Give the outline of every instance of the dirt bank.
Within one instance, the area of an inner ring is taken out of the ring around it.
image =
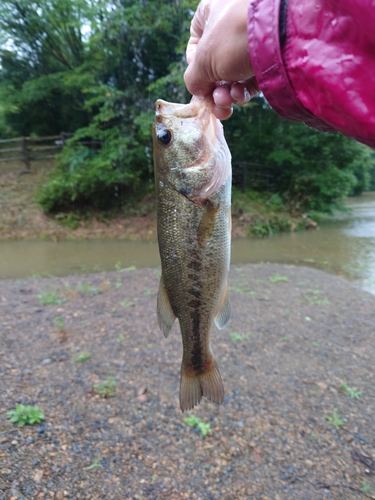
[[[346,280],[309,268],[275,265],[257,265],[231,269],[230,281],[233,316],[228,328],[213,333],[213,346],[223,378],[226,392],[225,402],[220,408],[205,400],[191,413],[210,426],[211,432],[203,439],[198,427],[192,428],[186,424],[178,406],[179,370],[181,359],[181,339],[176,327],[167,340],[158,330],[155,309],[159,271],[148,269],[62,278],[0,281],[0,499],[180,499],[226,499],[298,500],[375,498],[375,400],[374,367],[375,297],[355,288]],[[46,416],[42,425],[19,428],[10,422],[7,414],[17,403],[38,405]],[[111,391],[112,397],[105,398],[98,393]]]
[[[156,220],[154,195],[150,194],[120,211],[109,212],[90,210],[86,211],[78,210],[73,201],[69,211],[47,215],[35,201],[34,194],[38,186],[46,182],[49,173],[53,167],[53,163],[45,162],[32,162],[30,173],[20,175],[24,166],[20,163],[0,164],[0,240],[21,239],[74,240],[106,238],[126,240],[149,241],[156,240]],[[232,214],[232,237],[247,237],[251,232],[259,236],[267,235],[273,232],[301,229],[315,229],[318,225],[306,216],[293,216],[287,212],[286,208],[270,211],[263,199],[250,201],[243,195],[234,200]]]

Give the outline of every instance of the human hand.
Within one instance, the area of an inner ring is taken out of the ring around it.
[[[231,116],[233,109],[233,104],[243,105],[259,93],[259,88],[255,78],[248,51],[247,30],[247,11],[250,0],[201,0],[191,24],[190,35],[186,53],[188,67],[184,76],[186,87],[191,94],[200,99],[212,94],[215,105],[214,112],[217,118],[224,120]]]

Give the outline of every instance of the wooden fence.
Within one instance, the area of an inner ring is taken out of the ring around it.
[[[7,162],[22,162],[25,167],[25,171],[30,171],[30,165],[32,161],[37,161],[55,158],[56,154],[64,147],[67,139],[74,134],[63,133],[59,135],[40,137],[23,137],[11,139],[4,139],[0,140],[0,163]]]
[[[233,185],[239,188],[243,191],[248,188],[260,191],[272,191],[275,186],[275,167],[267,165],[252,162],[241,161],[232,163],[232,173]]]

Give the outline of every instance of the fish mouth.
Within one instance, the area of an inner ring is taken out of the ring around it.
[[[176,103],[172,103],[159,99],[155,103],[156,112],[155,115],[155,120],[157,123],[161,123],[167,127],[172,128],[175,123],[174,118],[181,119],[192,119],[196,118],[195,124],[199,123],[206,137],[215,148],[218,139],[220,140],[223,135],[221,122],[213,115],[214,102],[212,96],[209,96],[200,101],[193,97],[190,103],[186,104]]]
[[[158,99],[155,103],[156,112],[156,116],[165,116],[172,115],[178,118],[202,118],[202,110],[211,113],[214,105],[213,98],[210,96],[202,101],[197,101],[193,99],[187,104],[183,104],[175,102],[167,102],[162,99]]]

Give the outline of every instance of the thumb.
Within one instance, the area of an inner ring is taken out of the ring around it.
[[[215,79],[210,70],[210,61],[205,62],[201,62],[200,52],[196,52],[191,49],[190,56],[191,60],[184,74],[184,79],[187,90],[194,96],[205,97],[213,92],[215,85]]]

